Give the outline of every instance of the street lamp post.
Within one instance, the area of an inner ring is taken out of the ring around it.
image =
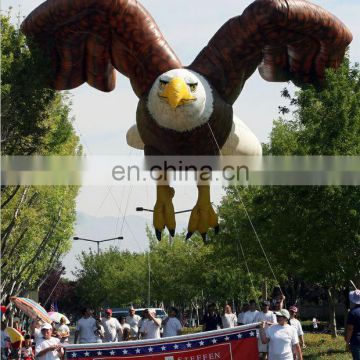
[[[100,243],[115,240],[121,240],[124,238],[121,236],[112,238],[101,240],[96,240],[83,238],[75,236],[74,238],[73,236],[73,240],[80,240],[85,241],[92,242],[97,244],[97,252],[98,256],[100,252]]]

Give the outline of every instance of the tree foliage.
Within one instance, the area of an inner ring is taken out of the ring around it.
[[[220,212],[226,232],[224,236],[230,241],[230,248],[236,246],[236,236],[242,239],[247,253],[250,259],[249,263],[256,272],[269,277],[271,273],[250,226],[243,205],[244,203],[269,259],[280,279],[296,277],[309,283],[318,284],[328,291],[330,301],[334,300],[333,293],[348,287],[350,279],[360,280],[360,187],[350,186],[276,186],[271,187],[249,188],[230,187],[220,208]],[[265,153],[271,155],[347,155],[351,156],[360,155],[360,72],[358,64],[352,65],[347,58],[339,70],[328,70],[326,86],[320,90],[310,86],[299,91],[292,97],[286,88],[283,94],[294,108],[291,120],[281,118],[275,122],[270,138],[270,143],[265,146]],[[229,251],[229,259],[237,257]],[[289,109],[282,109],[284,113],[289,113]],[[263,274],[264,269],[268,274]]]
[[[113,248],[106,252],[102,252],[98,255],[90,251],[89,253],[83,252],[79,259],[81,267],[76,272],[78,287],[78,294],[82,304],[96,307],[101,306],[127,306],[131,304],[142,306],[152,306],[163,303],[168,306],[173,304],[183,308],[190,308],[203,307],[207,301],[216,301],[223,304],[227,301],[237,301],[249,299],[249,293],[239,291],[243,283],[247,283],[246,274],[239,263],[228,263],[216,254],[214,245],[204,244],[202,238],[194,236],[190,241],[185,241],[185,234],[178,234],[171,240],[165,236],[160,243],[148,230],[150,245],[149,251],[141,254],[124,251],[120,252]]]
[[[23,35],[11,23],[10,15],[1,15],[2,52],[1,57],[2,66],[1,71],[2,81],[1,85],[2,101],[2,155],[77,155],[81,150],[69,116],[70,110],[70,102],[68,96],[47,88],[47,81],[50,67],[41,53],[36,50],[30,52]],[[21,295],[37,287],[56,264],[61,256],[71,248],[70,238],[75,217],[75,198],[78,191],[77,187],[61,186],[1,186],[2,205],[1,246],[2,259],[1,263],[2,279],[2,301],[9,295]]]

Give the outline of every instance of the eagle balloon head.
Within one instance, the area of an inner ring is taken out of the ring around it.
[[[189,131],[202,125],[208,121],[213,111],[213,94],[210,86],[207,80],[201,75],[193,71],[186,69],[173,69],[159,76],[153,84],[149,93],[147,105],[149,111],[153,118],[160,126],[180,132],[184,132]]]

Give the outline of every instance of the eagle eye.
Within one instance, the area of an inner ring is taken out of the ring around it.
[[[190,85],[189,83],[189,87],[191,91],[191,92],[195,92],[197,88],[198,84],[199,83],[191,83]]]
[[[165,87],[169,82],[164,80],[160,80],[159,83],[159,87],[162,91]]]

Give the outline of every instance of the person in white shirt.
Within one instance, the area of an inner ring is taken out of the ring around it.
[[[289,308],[290,318],[289,324],[295,328],[299,337],[300,346],[303,348],[307,348],[306,347],[304,340],[304,333],[300,321],[297,319],[298,309],[296,306],[292,306]]]
[[[126,318],[126,323],[130,325],[130,337],[133,339],[137,339],[139,330],[139,322],[141,318],[140,316],[135,314],[135,310],[132,306],[130,309],[129,307],[129,314]]]
[[[256,308],[256,304],[255,300],[251,300],[249,303],[249,310],[244,314],[243,323],[244,324],[246,325],[247,324],[255,323],[255,318],[259,311]]]
[[[104,328],[105,334],[104,338],[104,342],[116,342],[122,340],[123,334],[122,328],[119,322],[116,318],[112,317],[112,310],[110,309],[106,309],[105,312],[105,316],[102,320],[102,324]]]
[[[177,317],[178,315],[178,311],[175,307],[171,307],[169,313],[169,317],[165,318],[162,324],[164,330],[163,337],[171,337],[181,335],[182,330],[182,326],[180,322]]]
[[[60,325],[57,329],[57,333],[60,339],[60,342],[63,343],[67,343],[70,335],[70,330],[68,326],[66,324],[66,320],[63,316],[60,320]]]
[[[45,324],[41,326],[42,338],[37,342],[35,350],[36,358],[39,360],[59,360],[64,356],[64,351],[59,339],[51,336],[52,332],[52,326],[46,322]]]
[[[78,320],[74,337],[74,343],[76,344],[79,337],[79,343],[96,343],[97,339],[95,333],[97,329],[96,321],[92,315],[92,311],[88,308],[84,309],[83,308],[82,314],[83,316]]]
[[[274,313],[276,314],[278,324],[273,325],[265,329],[266,322],[262,323],[260,327],[260,337],[263,344],[269,344],[268,355],[268,360],[294,360],[296,355],[298,360],[303,360],[302,353],[297,333],[295,328],[288,324],[290,317],[289,311],[285,309],[282,309]]]
[[[122,330],[122,339],[120,340],[126,341],[131,340],[130,331],[131,329],[129,324],[127,323],[126,322],[126,318],[122,316],[121,316],[119,320],[120,325]]]
[[[152,310],[146,309],[144,313],[145,315],[145,319],[142,323],[140,330],[141,335],[143,340],[144,339],[160,339],[160,335],[161,319],[157,319],[155,310],[151,309]]]
[[[34,340],[34,341],[36,345],[38,341],[42,339],[43,335],[42,337],[41,328],[42,322],[39,318],[34,320],[33,320],[30,326],[30,333]]]
[[[245,313],[249,310],[249,305],[248,303],[244,303],[242,306],[242,307],[237,319],[237,324],[240,325],[244,325],[244,317]]]
[[[222,327],[225,328],[232,328],[236,326],[237,326],[237,319],[236,315],[232,312],[232,309],[230,305],[228,303],[225,307],[224,312],[224,314],[221,318],[222,322]]]
[[[101,314],[97,314],[95,319],[96,321],[96,329],[94,333],[95,333],[96,341],[97,343],[101,343],[105,342],[105,332],[104,327],[102,324]]]
[[[265,322],[265,329],[269,327],[269,326],[277,323],[276,316],[273,312],[269,310],[270,306],[270,302],[265,300],[266,301],[262,301],[261,306],[261,310],[263,311],[258,312],[256,316],[255,317],[255,322]],[[268,348],[267,344],[263,344],[260,338],[259,338],[258,342],[258,346],[259,352],[261,359],[266,360],[267,358]]]

